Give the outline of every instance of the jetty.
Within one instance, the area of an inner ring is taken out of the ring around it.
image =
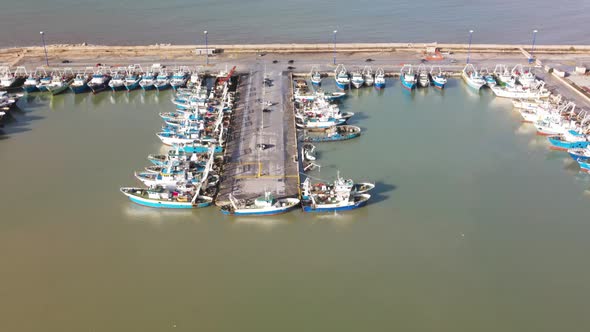
[[[297,160],[297,144],[292,105],[292,85],[289,73],[282,71],[276,66],[267,66],[261,61],[257,61],[251,68],[249,72],[240,76],[237,91],[238,98],[232,118],[226,144],[225,165],[216,202],[218,206],[229,204],[229,194],[240,199],[261,196],[268,190],[278,197],[298,197],[299,171]]]

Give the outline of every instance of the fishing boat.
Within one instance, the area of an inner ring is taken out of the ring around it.
[[[371,196],[365,192],[373,188],[363,188],[363,192],[358,192],[354,190],[354,184],[347,180],[338,177],[336,181],[331,185],[320,183],[312,185],[308,177],[302,184],[302,203],[303,211],[308,212],[331,212],[355,209],[366,205]]]
[[[574,130],[567,130],[564,134],[552,136],[549,136],[548,139],[551,145],[550,148],[556,150],[566,151],[570,149],[579,149],[586,148],[590,143],[588,140],[588,136],[584,134]]]
[[[518,82],[523,88],[527,89],[532,87],[536,82],[536,77],[533,72],[532,68],[524,69],[522,65],[521,64],[517,64],[512,70],[512,76],[516,78]]]
[[[380,89],[381,89],[385,87],[385,74],[383,69],[382,68],[378,68],[375,74],[374,84],[375,88]]]
[[[537,99],[548,98],[552,93],[545,88],[544,89],[545,83],[544,81],[538,81],[536,85],[529,88],[524,88],[519,85],[513,86],[515,87],[505,86],[506,87],[496,86],[492,87],[492,90],[496,97],[515,99],[526,100],[535,100]]]
[[[483,67],[484,68],[480,68],[480,74],[484,80],[486,84],[485,85],[490,88],[494,87],[497,83],[496,80],[493,75],[489,72],[487,68]]]
[[[374,82],[375,81],[373,72],[371,67],[369,66],[365,66],[363,69],[362,73],[365,85],[369,87],[372,86],[373,86]]]
[[[53,96],[61,94],[65,92],[69,89],[70,84],[73,82],[74,74],[71,68],[64,68],[63,73],[59,72],[58,70],[54,71],[51,82],[48,86],[48,90]]]
[[[89,76],[86,70],[82,73],[77,73],[72,83],[70,84],[70,88],[73,93],[77,94],[85,92],[89,89],[87,84],[89,80]]]
[[[404,88],[411,90],[415,88],[417,83],[417,79],[416,76],[413,71],[411,65],[404,65],[400,71],[400,80]]]
[[[157,65],[153,65],[143,76],[139,83],[140,87],[145,91],[155,89],[155,86],[157,74],[160,67]]]
[[[350,83],[350,79],[347,71],[343,64],[339,64],[335,70],[335,80],[337,87],[343,90],[349,88]]]
[[[181,151],[188,153],[204,153],[208,152],[211,148],[211,144],[207,142],[193,142],[191,143],[177,144],[173,145],[173,146]],[[213,150],[213,151],[216,155],[223,152],[223,147],[217,144]]]
[[[575,160],[579,162],[580,161],[590,161],[590,146],[586,146],[585,148],[578,148],[568,149],[567,151],[570,156]]]
[[[131,91],[136,89],[140,87],[140,82],[142,78],[143,71],[140,65],[139,64],[129,65],[123,84],[124,86],[127,91]]]
[[[15,72],[13,74],[8,66],[2,66],[0,69],[0,91],[14,92],[19,90],[22,86],[28,75],[26,71],[26,68],[21,66],[16,68]]]
[[[179,88],[186,86],[188,79],[188,74],[189,70],[185,67],[181,67],[174,71],[174,73],[171,79],[170,80],[170,84],[173,89],[176,90]]]
[[[23,84],[23,88],[24,92],[29,93],[31,93],[39,91],[38,85],[40,84],[40,78],[45,76],[46,78],[47,74],[44,67],[37,67],[34,72],[29,74],[29,75]]]
[[[330,142],[347,140],[355,138],[361,136],[361,130],[358,126],[345,125],[336,126],[330,127],[321,132],[315,131],[311,132],[305,131],[303,137],[303,142]]]
[[[196,87],[201,85],[201,80],[202,80],[199,74],[200,71],[199,68],[196,68],[191,72],[190,77],[187,83],[187,88],[192,89]]]
[[[478,90],[483,86],[487,83],[486,82],[472,64],[467,64],[462,71],[461,75],[463,79],[464,79],[468,86],[477,90]]]
[[[315,152],[315,148],[316,148],[313,144],[309,143],[304,143],[301,150],[302,157],[303,155],[304,160],[309,161],[315,161],[316,159]]]
[[[14,107],[16,104],[18,100],[22,95],[13,95],[15,94],[10,95],[5,91],[0,91],[0,109],[1,109],[5,111],[10,109]]]
[[[234,198],[232,194],[229,195],[230,204],[221,207],[222,213],[227,215],[244,216],[257,215],[255,216],[266,215],[275,215],[285,213],[291,210],[299,205],[300,200],[296,198],[285,198],[277,199],[269,192],[265,192],[264,196],[259,197],[255,199],[249,199],[241,201]]]
[[[162,68],[156,78],[155,85],[154,83],[155,88],[159,91],[165,90],[171,87],[171,76],[168,71],[164,68]]]
[[[587,173],[590,173],[590,161],[586,160],[577,160],[578,163],[580,167],[580,170]]]
[[[103,67],[99,67],[92,76],[91,80],[87,84],[93,94],[96,94],[103,91],[108,88],[108,84],[111,79],[110,75],[105,73],[108,69]]]
[[[364,79],[362,74],[360,71],[356,70],[352,72],[352,76],[351,80],[352,86],[358,89],[358,88],[362,87],[364,83]]]
[[[429,74],[425,66],[426,65],[420,64],[417,70],[417,78],[418,86],[424,88],[429,86],[430,84]]]
[[[39,82],[37,85],[37,89],[41,92],[46,92],[49,90],[49,86],[52,80],[52,76],[50,75],[45,74],[45,75],[39,77]]]
[[[127,69],[123,67],[122,67],[117,68],[113,73],[112,78],[109,82],[108,85],[111,89],[113,92],[122,90],[126,88],[125,86],[125,82],[127,74]]]
[[[432,66],[430,72],[430,78],[434,87],[438,88],[439,89],[444,89],[445,85],[446,85],[447,81],[446,75],[442,72],[441,68],[439,67]]]
[[[155,187],[146,189],[142,188],[127,187],[123,187],[119,190],[133,202],[145,206],[159,208],[182,209],[203,208],[211,205],[213,201],[212,197],[194,194],[193,190],[186,191],[175,189],[177,190],[171,190],[161,187]]]
[[[330,117],[323,118],[306,118],[302,119],[300,118],[296,118],[296,124],[297,128],[312,130],[317,129],[323,129],[343,124],[346,122],[346,119]]]
[[[312,84],[317,86],[321,85],[321,74],[316,66],[313,66],[310,73],[310,79]]]
[[[495,77],[498,84],[499,85],[503,87],[515,87],[516,83],[516,81],[512,74],[507,68],[504,64],[499,64],[495,66],[494,71],[493,73]]]

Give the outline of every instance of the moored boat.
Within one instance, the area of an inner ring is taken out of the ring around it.
[[[13,73],[8,66],[0,66],[0,91],[15,92],[20,90],[23,86],[24,82],[28,76],[26,70],[26,68],[21,66],[16,68],[15,72]]]
[[[479,90],[480,88],[486,84],[486,82],[472,64],[467,64],[462,71],[461,75],[469,87]]]
[[[374,85],[375,80],[374,75],[371,67],[369,66],[365,66],[363,69],[362,73],[365,85],[369,87]]]
[[[380,89],[381,89],[385,87],[385,74],[383,69],[382,68],[378,68],[375,74],[374,84],[375,88]]]
[[[179,190],[169,190],[162,187],[146,188],[123,187],[119,190],[133,202],[143,206],[159,208],[182,209],[203,208],[211,205],[213,201],[212,197],[201,195],[197,195],[188,190],[188,192]]]
[[[409,90],[411,90],[415,88],[417,83],[417,79],[415,74],[412,69],[412,65],[405,65],[401,68],[400,73],[400,80],[401,82],[403,87]]]
[[[171,76],[169,72],[164,68],[162,67],[159,72],[157,76],[154,84],[155,88],[159,91],[165,90],[171,87]]]
[[[344,180],[338,176],[336,180],[333,184],[318,183],[313,185],[308,177],[301,185],[302,193],[302,203],[303,211],[308,212],[331,212],[356,209],[366,205],[371,196],[365,192],[375,187],[365,186],[361,186],[362,192],[355,192],[354,185],[351,180]]]
[[[446,75],[442,72],[441,68],[433,66],[430,71],[430,77],[434,86],[435,87],[439,89],[444,89],[445,85],[446,85],[447,81]]]
[[[155,89],[155,85],[156,81],[157,73],[159,69],[159,65],[153,65],[143,76],[139,83],[140,87],[145,91]]]
[[[358,88],[362,87],[364,83],[364,79],[362,74],[360,71],[356,70],[352,72],[352,76],[351,80],[352,86],[358,89]]]
[[[114,71],[112,75],[112,77],[108,84],[108,85],[111,89],[113,92],[123,90],[127,87],[125,87],[125,82],[127,74],[127,69],[123,67],[120,67]]]
[[[73,93],[77,94],[85,92],[89,89],[87,84],[89,80],[89,75],[85,72],[83,73],[78,73],[73,80],[70,85],[70,88]]]
[[[590,146],[587,146],[583,148],[578,148],[568,149],[567,151],[568,153],[574,160],[579,161],[590,161]]]
[[[170,80],[170,84],[173,89],[176,90],[185,86],[186,86],[188,79],[188,75],[189,71],[188,68],[184,67],[180,67],[176,70],[175,70]]]
[[[336,126],[330,127],[321,132],[315,131],[311,132],[305,131],[303,137],[303,142],[330,142],[347,140],[355,138],[361,136],[361,128],[356,126],[346,125]]]
[[[484,67],[480,69],[480,74],[484,80],[487,87],[491,88],[497,85],[497,82],[493,75],[489,72],[487,68]]]
[[[316,66],[313,66],[310,73],[310,80],[312,84],[317,86],[321,85],[321,74]]]
[[[71,68],[64,68],[63,74],[56,70],[53,74],[52,80],[48,87],[49,92],[53,95],[57,95],[61,94],[65,92],[69,89],[70,84],[73,82],[74,74]]]
[[[93,94],[96,94],[103,91],[107,89],[109,82],[111,79],[110,75],[106,74],[107,68],[99,67],[92,76],[91,80],[87,84]]]
[[[430,80],[428,75],[428,71],[426,69],[425,65],[421,64],[418,66],[417,73],[417,82],[419,87],[425,88],[429,86],[430,84]]]
[[[508,70],[506,66],[502,64],[499,64],[495,66],[495,68],[493,74],[495,77],[498,84],[499,85],[503,87],[514,87],[516,82],[515,78],[513,77],[511,72]]]
[[[551,145],[550,148],[556,150],[566,151],[570,149],[579,149],[586,148],[590,143],[588,139],[587,135],[583,134],[574,130],[569,130],[564,133],[560,135],[550,136],[549,135],[548,139]]]
[[[223,214],[239,216],[245,216],[254,215],[258,216],[265,215],[275,215],[285,213],[293,209],[299,205],[300,200],[296,198],[283,198],[277,199],[269,192],[265,192],[264,196],[259,197],[255,199],[249,199],[241,201],[236,199],[230,194],[229,198],[230,204],[220,207]]]
[[[39,91],[38,85],[40,84],[40,78],[43,77],[47,76],[47,74],[44,67],[37,67],[34,72],[29,74],[29,75],[23,84],[23,88],[24,92],[29,93],[31,93]]]
[[[343,64],[339,64],[335,70],[335,80],[337,87],[343,90],[349,88],[350,83],[350,79],[347,71]]]

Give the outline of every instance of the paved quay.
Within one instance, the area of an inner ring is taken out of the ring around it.
[[[267,69],[262,60],[257,60],[248,73],[240,76],[238,89],[238,97],[227,141],[225,154],[226,160],[216,205],[228,204],[230,194],[239,199],[253,198],[263,195],[266,190],[278,197],[293,197],[298,195],[299,172],[295,157],[297,153],[297,144],[291,98],[291,79],[289,75],[275,67]],[[272,83],[264,85],[265,78]]]

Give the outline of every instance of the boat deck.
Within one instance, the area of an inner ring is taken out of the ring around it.
[[[227,139],[225,156],[226,162],[216,203],[219,207],[229,203],[229,193],[238,199],[251,198],[263,195],[265,191],[271,191],[277,198],[298,196],[299,170],[296,160],[297,146],[292,100],[291,78],[289,74],[278,70],[266,71],[266,77],[272,80],[272,86],[264,85],[265,67],[260,61],[247,74],[240,77],[238,89],[238,98]],[[272,102],[272,106],[266,105],[266,101]],[[271,110],[268,112],[262,112],[266,108]]]

